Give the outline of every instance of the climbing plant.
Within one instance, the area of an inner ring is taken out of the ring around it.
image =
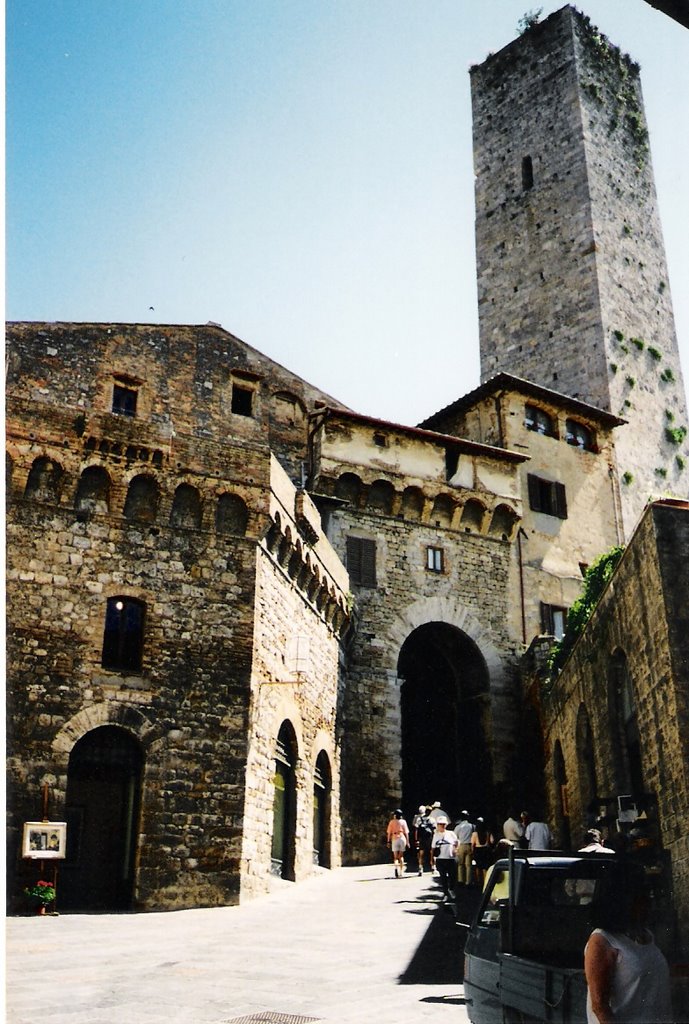
[[[624,546],[615,546],[595,560],[589,567],[584,575],[583,592],[570,608],[567,616],[565,632],[561,640],[556,641],[551,650],[548,661],[550,683],[554,680],[590,618],[599,599],[614,571],[624,551]]]

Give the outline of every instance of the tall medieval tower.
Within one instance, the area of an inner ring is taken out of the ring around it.
[[[608,41],[581,13],[567,5],[472,70],[478,288],[482,380],[503,370],[588,402],[629,421],[616,432],[617,468],[627,537],[651,494],[689,494],[688,419],[637,64]]]

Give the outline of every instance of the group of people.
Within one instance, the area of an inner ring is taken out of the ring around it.
[[[462,810],[453,829],[449,816],[437,800],[433,804],[419,806],[410,829],[400,808],[396,810],[387,827],[387,841],[392,853],[395,877],[402,877],[406,869],[405,854],[412,846],[416,849],[418,875],[423,875],[425,863],[440,879],[444,894],[448,899],[452,898],[456,885],[483,885],[486,871],[505,847],[513,844],[533,849],[550,849],[552,839],[547,823],[532,819],[525,810],[518,818],[510,812],[503,826],[503,835],[498,842],[482,816],[471,822],[468,810]]]

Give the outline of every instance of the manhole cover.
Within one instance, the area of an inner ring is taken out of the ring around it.
[[[269,1011],[264,1011],[250,1015],[233,1018],[222,1023],[225,1024],[308,1024],[322,1019],[309,1016],[289,1014],[288,1013]]]

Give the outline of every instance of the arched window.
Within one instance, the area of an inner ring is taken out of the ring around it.
[[[107,513],[109,509],[110,478],[106,470],[98,465],[85,468],[80,477],[75,502],[77,512],[86,512]]]
[[[585,425],[573,419],[566,419],[566,433],[565,438],[568,444],[579,448],[583,450],[591,451],[595,451],[595,442],[593,432]]]
[[[198,489],[186,483],[182,483],[176,488],[170,515],[170,524],[174,527],[190,529],[200,529],[202,520],[201,500]]]
[[[461,521],[461,525],[466,532],[481,532],[485,511],[484,506],[478,501],[474,499],[469,499],[465,504],[462,512]]]
[[[489,534],[506,541],[511,539],[515,526],[518,521],[518,517],[515,511],[507,505],[501,504],[495,510],[492,517],[489,529]]]
[[[294,880],[295,837],[296,827],[296,778],[297,746],[296,735],[290,722],[286,720],[281,725],[276,742],[275,751],[274,793],[273,804],[273,827],[271,857],[271,867],[272,873],[289,880]]]
[[[63,473],[62,467],[55,461],[47,457],[39,457],[33,463],[28,477],[24,496],[35,501],[47,503],[58,503]]]
[[[368,496],[367,507],[372,510],[379,511],[386,515],[391,515],[394,495],[394,488],[390,482],[382,480],[377,480],[371,485]]]
[[[577,760],[579,775],[580,798],[581,806],[587,814],[587,820],[589,824],[593,824],[596,814],[597,780],[596,773],[594,744],[589,715],[583,702],[578,709],[576,728],[576,738]]]
[[[313,832],[313,855],[314,863],[322,867],[329,868],[331,864],[330,845],[332,776],[329,758],[325,751],[321,751],[317,757],[314,773]]]
[[[348,473],[344,473],[338,479],[335,490],[336,497],[340,498],[357,507],[359,500],[361,492],[361,480],[356,474]]]
[[[228,534],[242,536],[246,534],[248,522],[248,509],[242,498],[235,494],[229,493],[224,493],[219,496],[216,511],[216,531],[221,534]]]
[[[525,405],[525,425],[528,430],[533,431],[546,436],[556,436],[555,421],[551,415],[541,408],[530,404]]]
[[[446,494],[440,494],[435,498],[430,516],[430,523],[439,527],[451,527],[453,515],[455,505],[452,499]]]
[[[142,662],[145,612],[146,605],[142,601],[126,596],[110,597],[107,602],[102,655],[102,666],[114,670],[140,670]]]
[[[402,501],[402,510],[404,518],[413,521],[419,521],[422,516],[424,505],[424,496],[422,491],[416,487],[409,487],[404,490]]]
[[[633,683],[628,667],[626,655],[621,651],[617,651],[610,660],[610,700],[612,713],[610,717],[613,730],[613,748],[617,753],[617,781],[620,792],[641,796],[645,790],[642,767],[640,740]]]
[[[124,509],[124,515],[128,520],[149,523],[155,522],[159,500],[159,489],[155,478],[142,474],[132,478],[128,488]]]
[[[563,753],[560,740],[557,740],[554,747],[553,756],[553,771],[556,790],[556,822],[560,837],[560,844],[562,849],[569,849],[571,845],[570,824],[567,785],[568,781]]]

